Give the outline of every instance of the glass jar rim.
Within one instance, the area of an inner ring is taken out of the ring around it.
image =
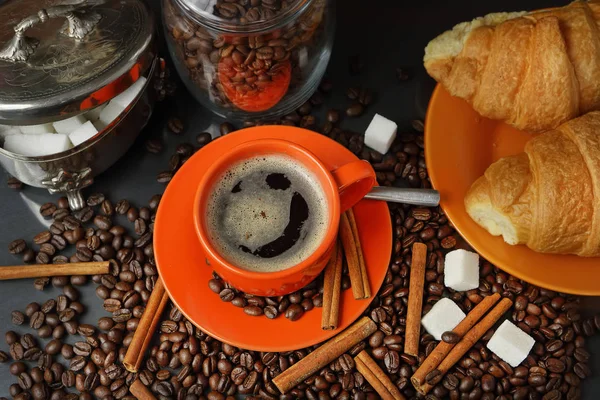
[[[257,34],[284,26],[291,22],[304,12],[314,0],[298,0],[294,5],[272,19],[268,20],[261,20],[244,24],[239,24],[225,20],[203,10],[194,7],[193,0],[173,0],[185,13],[187,17],[191,18],[197,23],[220,33],[231,34]]]

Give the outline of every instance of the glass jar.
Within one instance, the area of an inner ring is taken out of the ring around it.
[[[178,72],[188,89],[201,104],[219,115],[229,119],[248,120],[266,120],[290,113],[307,101],[317,88],[325,72],[330,57],[335,27],[333,0],[163,0],[163,21],[169,50]]]

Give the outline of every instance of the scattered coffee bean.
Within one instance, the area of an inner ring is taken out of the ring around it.
[[[26,250],[27,246],[24,240],[22,239],[18,239],[9,243],[8,248],[9,252],[12,254],[20,254],[24,252]]]
[[[354,103],[353,105],[349,106],[346,110],[346,115],[350,117],[356,117],[361,115],[364,111],[364,107],[362,104],[358,103]]]
[[[17,179],[13,177],[9,177],[7,180],[7,185],[10,189],[17,190],[21,190],[23,187],[23,183]]]
[[[459,342],[461,338],[458,334],[452,331],[447,331],[442,334],[442,341],[447,342],[445,343],[455,344]]]
[[[219,129],[221,136],[223,136],[235,131],[235,129],[233,125],[231,123],[227,122],[223,122],[220,126]]]
[[[17,325],[21,325],[25,322],[26,318],[26,316],[21,312],[16,310],[11,313],[11,320],[13,324]]]
[[[196,141],[198,145],[203,146],[211,142],[212,141],[212,137],[210,133],[206,132],[202,132],[196,136]]]
[[[168,120],[167,126],[170,132],[174,134],[180,134],[183,132],[184,128],[183,122],[178,118],[173,117]]]
[[[148,152],[154,154],[158,154],[163,151],[164,146],[161,140],[154,138],[150,138],[152,139],[148,139],[145,143],[145,147]]]

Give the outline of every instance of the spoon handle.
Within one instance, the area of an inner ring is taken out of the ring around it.
[[[429,207],[433,207],[439,205],[440,200],[440,196],[438,191],[431,189],[423,189],[401,188],[377,186],[373,188],[365,197],[365,199],[380,200],[389,202],[400,203]]]

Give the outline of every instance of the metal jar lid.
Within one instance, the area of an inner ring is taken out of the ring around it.
[[[26,125],[43,123],[77,114],[101,104],[123,91],[145,73],[154,58],[154,22],[149,10],[141,0],[85,0],[81,1],[57,0],[10,0],[0,7],[0,114],[0,124]]]

